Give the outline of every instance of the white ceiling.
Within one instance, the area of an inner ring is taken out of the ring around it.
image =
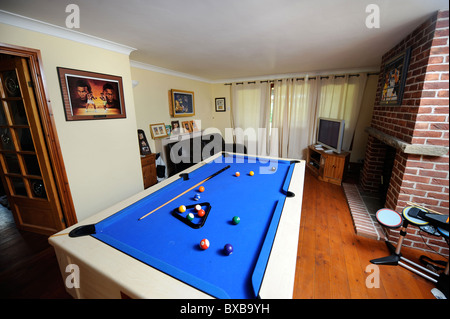
[[[298,74],[364,70],[378,70],[382,55],[412,31],[434,12],[449,7],[448,0],[150,0],[1,0],[0,9],[6,11],[59,26],[64,28],[67,15],[66,6],[72,2],[80,7],[80,27],[77,31],[135,48],[130,56],[131,60],[190,75],[214,82],[277,76],[285,74]],[[380,9],[380,28],[367,28],[365,24],[367,15],[366,6],[372,3],[377,4]]]

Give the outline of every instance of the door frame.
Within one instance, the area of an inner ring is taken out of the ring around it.
[[[66,226],[67,227],[71,226],[77,223],[77,219],[72,197],[66,172],[57,132],[51,104],[51,102],[48,98],[46,83],[42,66],[42,59],[40,50],[2,43],[0,41],[0,53],[9,55],[22,57],[27,59],[29,63],[30,73],[33,83],[38,110],[41,120],[42,128],[44,135],[55,180]]]

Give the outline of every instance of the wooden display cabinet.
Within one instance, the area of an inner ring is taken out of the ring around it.
[[[155,162],[156,156],[155,152],[154,154],[150,154],[142,156],[141,157],[142,172],[143,176],[144,188],[145,189],[157,183],[156,166]]]
[[[327,152],[323,149],[316,149],[314,145],[310,145],[308,148],[306,165],[310,170],[319,180],[331,183],[338,185],[341,185],[343,178],[345,175],[347,170],[350,154],[349,152],[335,153]]]

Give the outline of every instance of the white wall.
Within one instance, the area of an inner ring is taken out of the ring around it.
[[[143,189],[143,185],[138,144],[134,102],[131,82],[130,65],[128,55],[114,52],[96,47],[0,23],[1,42],[41,50],[44,73],[44,78],[54,117],[62,154],[78,220],[80,221]],[[77,121],[66,121],[59,82],[56,67],[64,67],[121,76],[123,81],[126,112],[126,119],[119,119]]]
[[[155,144],[149,129],[150,124],[164,123],[166,125],[170,125],[172,121],[178,120],[181,124],[182,121],[201,120],[201,128],[205,129],[216,124],[213,119],[214,115],[214,100],[211,94],[211,84],[204,82],[190,79],[156,72],[141,68],[131,67],[131,75],[133,81],[138,81],[138,85],[133,89],[136,108],[136,119],[138,128],[144,130],[152,151],[155,152]],[[191,117],[170,117],[169,110],[169,96],[168,92],[172,89],[190,91],[194,92],[195,108],[195,115]]]
[[[222,133],[225,138],[225,128],[231,128],[231,86],[222,83],[217,84],[212,84],[212,93],[213,99],[215,104],[215,98],[224,97],[226,104],[226,112],[215,112],[215,105],[214,106],[213,120],[214,126],[218,128]],[[234,141],[228,141],[227,139],[226,143],[231,143]]]

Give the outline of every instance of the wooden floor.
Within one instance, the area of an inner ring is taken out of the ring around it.
[[[10,298],[45,299],[67,299],[72,297],[65,292],[63,281],[59,269],[53,248],[48,243],[48,237],[28,232],[17,231],[11,212],[0,204],[0,299]]]
[[[307,172],[305,178],[305,182],[300,231],[294,294],[294,298],[311,299],[436,299],[430,291],[436,286],[429,281],[400,266],[379,266],[379,288],[366,288],[366,280],[370,274],[374,276],[370,260],[387,256],[389,252],[384,242],[356,235],[353,226],[352,220],[342,187],[319,181]],[[424,254],[435,260],[447,260],[443,257],[410,248],[402,248],[402,256],[419,264],[419,257]]]
[[[373,298],[392,299],[396,298],[409,299],[435,299],[430,290],[435,286],[428,281],[399,266],[379,266],[380,279],[379,288],[366,288],[366,278],[370,275],[365,268],[371,265],[368,260],[389,255],[385,243],[355,235],[350,214],[343,191],[341,187],[319,181],[307,173],[305,183],[294,293],[294,298],[307,299],[360,299]],[[58,267],[53,248],[47,243],[47,237],[17,230],[10,212],[0,206],[0,298],[49,298],[66,299],[71,297],[64,291],[64,283]],[[412,249],[405,249],[401,251],[406,258],[416,261],[424,252]],[[427,254],[433,259],[445,260],[442,256]]]

